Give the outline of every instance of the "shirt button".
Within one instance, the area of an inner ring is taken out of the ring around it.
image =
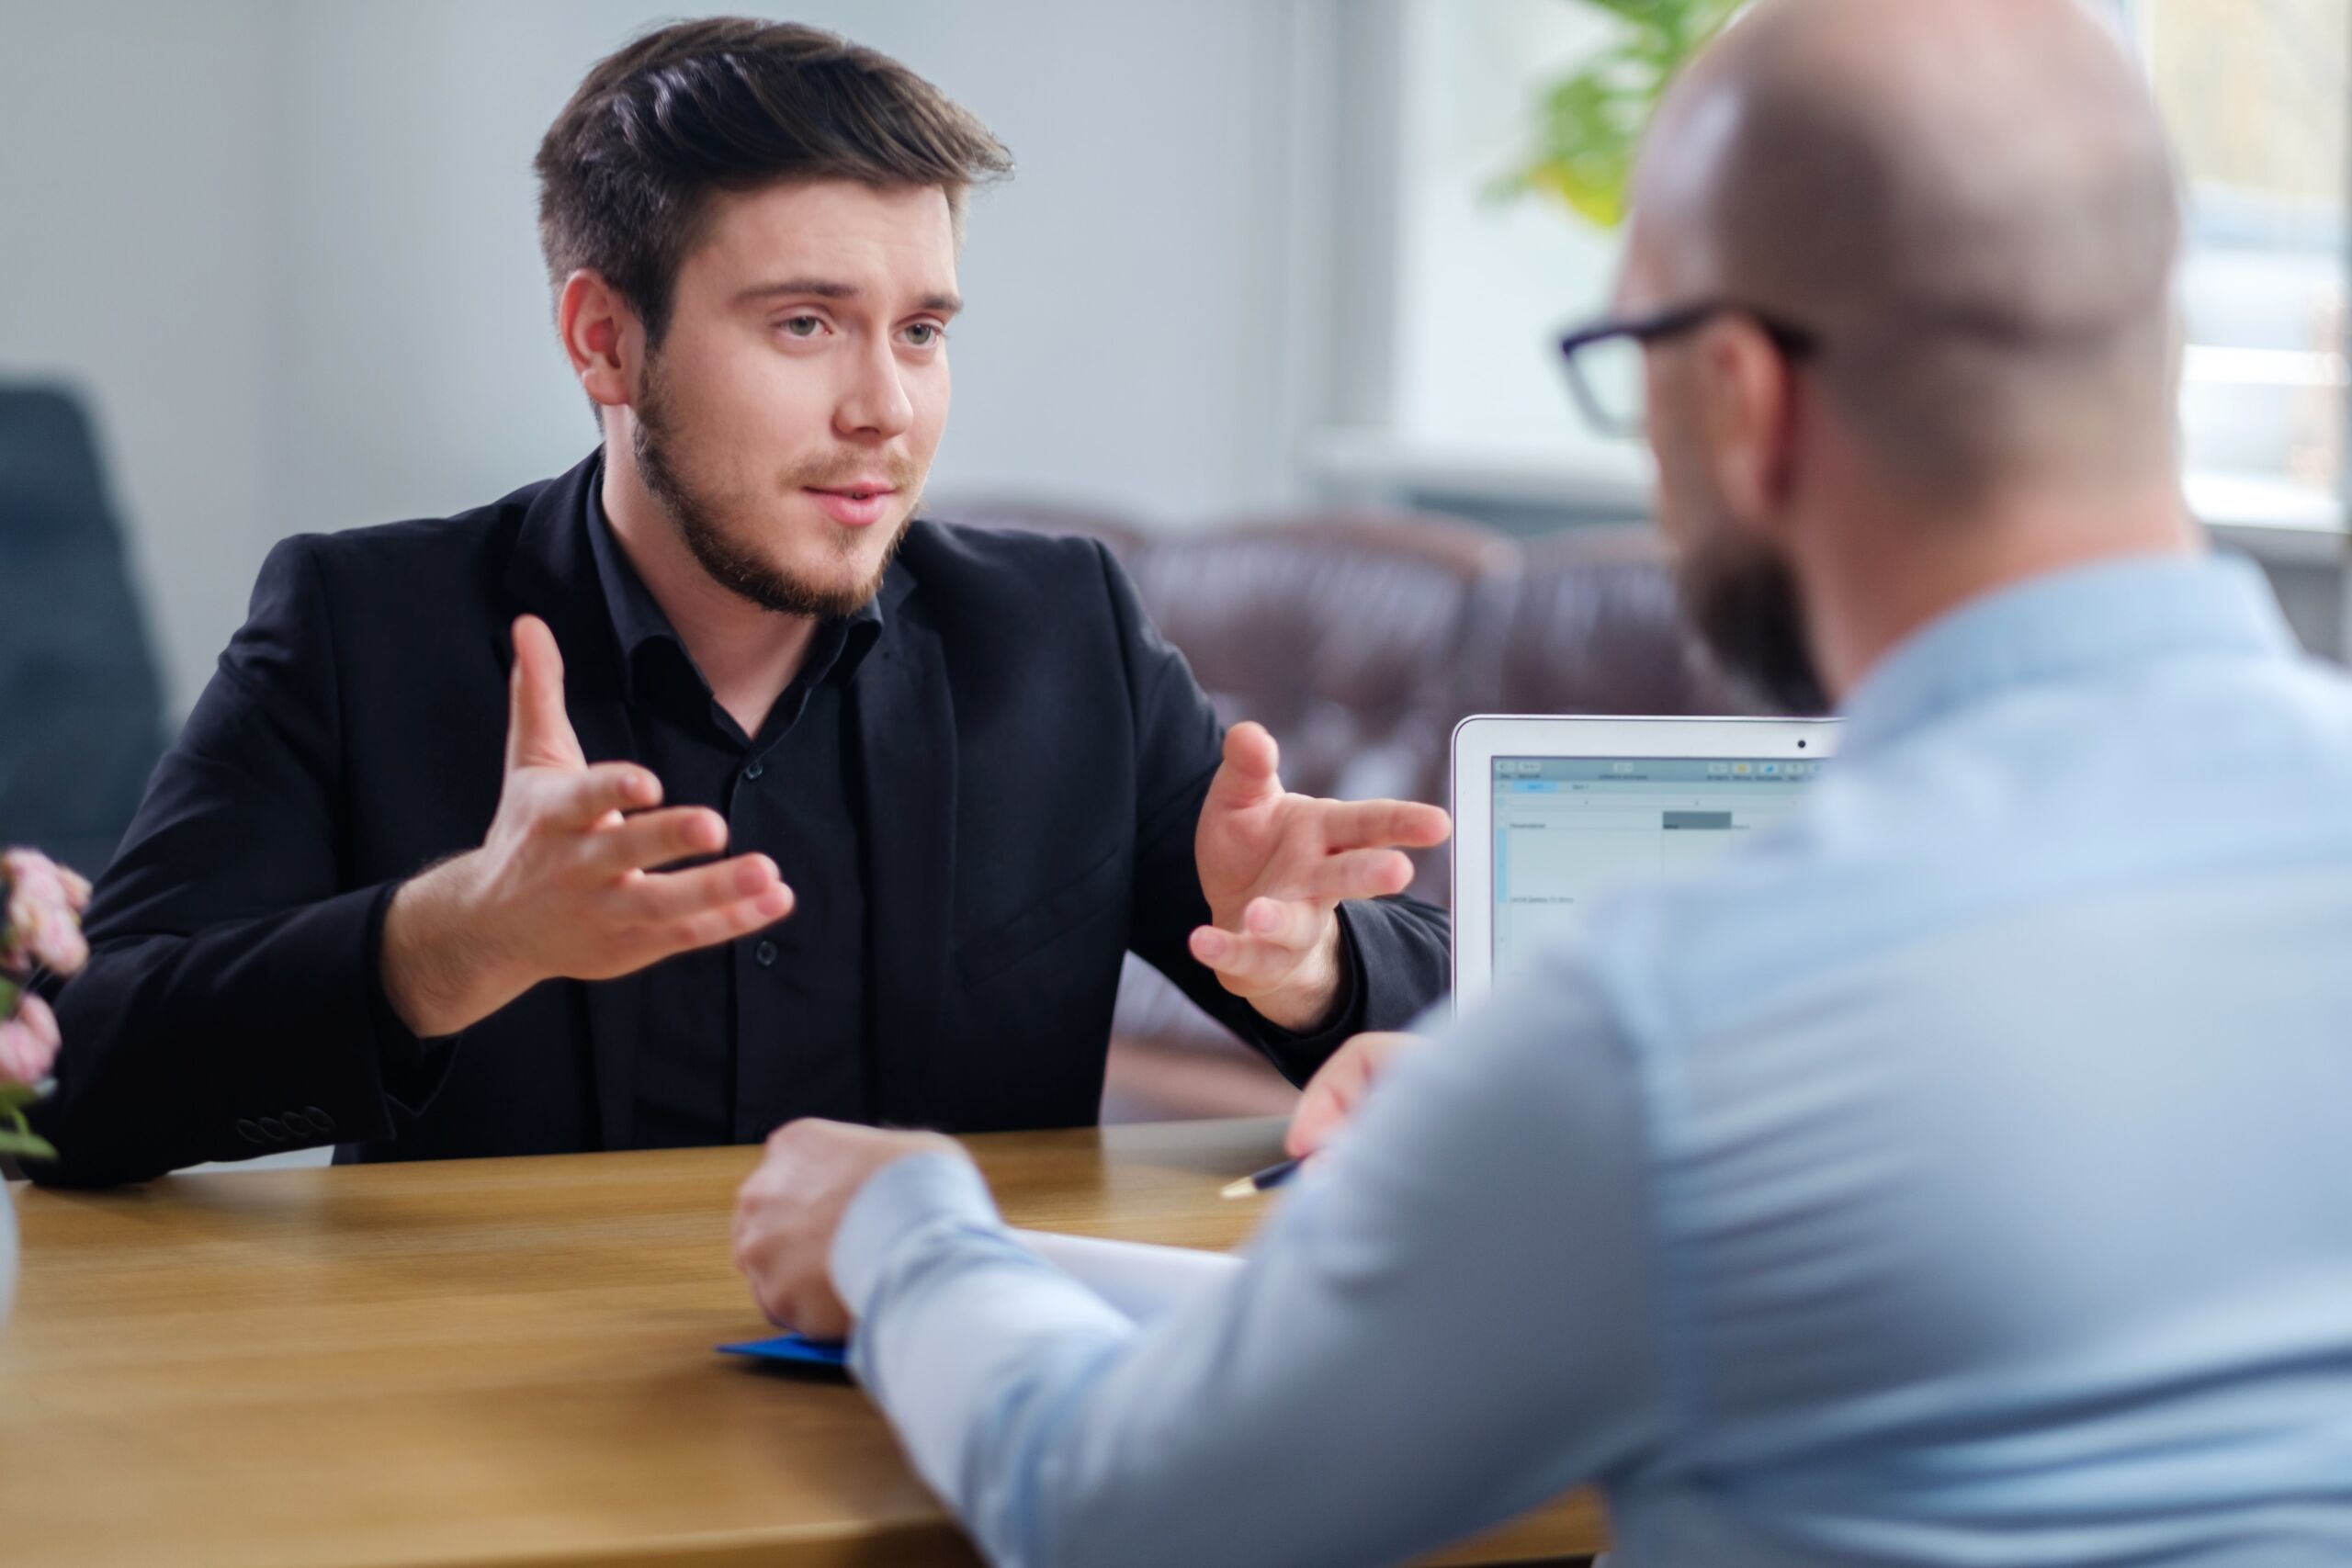
[[[761,941],[754,951],[754,956],[757,963],[763,967],[772,966],[777,957],[778,950],[773,941]]]
[[[755,781],[762,777],[764,772],[764,761],[756,760],[748,764],[743,771],[743,777],[748,781]]]

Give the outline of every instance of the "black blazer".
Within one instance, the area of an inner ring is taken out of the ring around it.
[[[345,1160],[565,1152],[628,1145],[641,988],[636,980],[544,983],[445,1046],[417,1042],[385,1003],[378,964],[383,914],[398,884],[436,860],[480,844],[501,791],[513,616],[527,610],[547,618],[565,656],[567,707],[591,761],[629,756],[617,646],[583,529],[594,457],[569,473],[461,516],[284,540],[267,557],[243,625],[153,784],[89,913],[93,962],[62,994],[59,1089],[37,1119],[63,1157],[30,1174],[77,1184],[140,1179],[187,1164],[335,1142]],[[849,685],[869,828],[874,1102],[883,1121],[966,1131],[1085,1124],[1095,1120],[1121,955],[1132,949],[1301,1080],[1346,1031],[1304,1039],[1267,1025],[1188,956],[1186,934],[1208,917],[1193,859],[1193,830],[1222,738],[1185,661],[1156,634],[1121,569],[1098,544],[915,523],[880,594],[885,627]],[[1357,997],[1344,1027],[1398,1027],[1442,993],[1448,926],[1442,911],[1402,898],[1344,906]]]

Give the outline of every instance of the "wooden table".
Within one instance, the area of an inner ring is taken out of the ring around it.
[[[972,1547],[905,1463],[886,1424],[854,1387],[767,1373],[710,1348],[763,1330],[727,1253],[731,1196],[757,1151],[715,1149],[181,1176],[136,1190],[90,1194],[14,1188],[25,1248],[17,1318],[0,1332],[0,1558],[15,1568],[187,1565],[488,1568],[493,1564],[970,1564]],[[1008,1218],[1025,1226],[1217,1248],[1239,1241],[1262,1207],[1219,1201],[1217,1185],[1277,1156],[1279,1122],[1241,1121],[971,1139]],[[1600,1550],[1598,1505],[1577,1496],[1433,1561],[1453,1563],[1511,1562]]]

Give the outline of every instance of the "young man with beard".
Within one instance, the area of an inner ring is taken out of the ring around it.
[[[1396,1562],[1586,1482],[1606,1489],[1615,1564],[2318,1564],[2352,1562],[2352,680],[2300,657],[2258,572],[2209,555],[2179,497],[2173,406],[2176,187],[2156,116],[2110,22],[2075,0],[1759,0],[1676,85],[1645,147],[1613,334],[1643,344],[1663,525],[1682,547],[1690,598],[1724,651],[1791,682],[1819,677],[1849,720],[1839,754],[1792,825],[1705,874],[1621,895],[1517,984],[1426,1047],[1356,1046],[1309,1093],[1306,1143],[1376,1054],[1396,1057],[1332,1148],[1295,1181],[1233,1279],[1140,1329],[1007,1236],[972,1168],[942,1139],[810,1123],[785,1128],[740,1199],[735,1249],[760,1302],[783,1323],[854,1336],[858,1375],[994,1562],[1022,1565]]]
[[[1091,1122],[1123,953],[1139,953],[1302,1081],[1353,1031],[1407,1021],[1442,991],[1446,922],[1404,898],[1408,847],[1442,841],[1445,814],[1430,805],[1313,800],[1282,790],[1272,737],[1247,724],[1227,735],[1113,560],[1094,543],[963,532],[914,515],[946,417],[960,219],[967,189],[1010,168],[1004,150],[969,116],[896,62],[813,29],[723,18],[661,29],[597,65],[548,131],[537,161],[559,336],[604,429],[602,448],[570,473],[458,518],[287,540],[96,894],[87,924],[95,956],[61,1000],[67,1043],[41,1126],[65,1156],[45,1180],[132,1180],[190,1163],[334,1142],[350,1159],[412,1158],[756,1141],[785,1119],[811,1115],[976,1130]]]

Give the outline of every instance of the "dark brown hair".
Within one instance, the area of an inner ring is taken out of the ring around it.
[[[556,287],[576,269],[592,268],[627,298],[657,344],[669,319],[677,271],[701,233],[716,192],[752,190],[781,182],[847,179],[882,189],[939,186],[958,216],[970,186],[1011,172],[1011,155],[978,119],[899,62],[815,28],[741,18],[717,18],[670,25],[644,36],[595,64],[550,127],[537,153],[542,250]]]

